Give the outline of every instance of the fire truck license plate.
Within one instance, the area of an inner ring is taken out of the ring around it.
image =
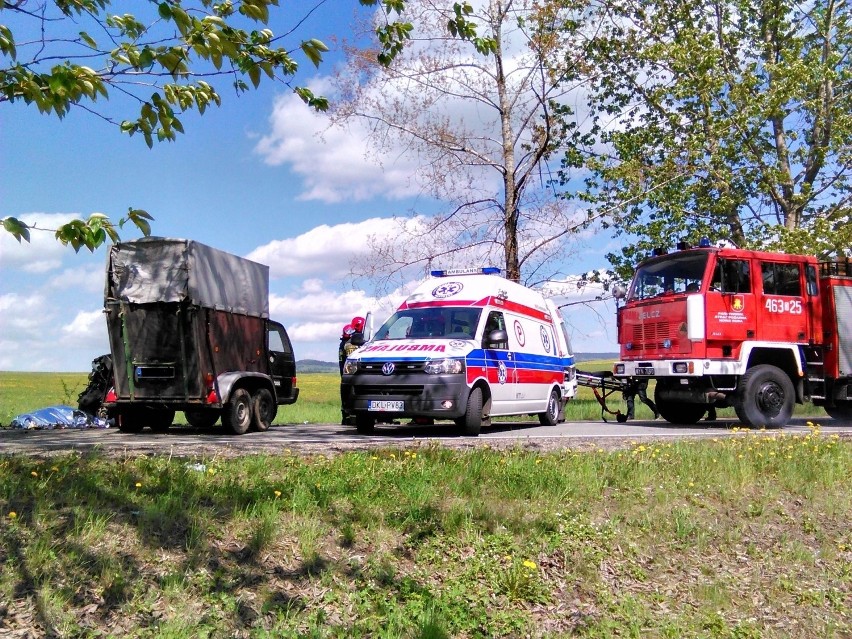
[[[400,412],[404,410],[404,401],[373,400],[368,402],[368,411],[396,411]]]
[[[650,367],[637,367],[635,370],[635,374],[638,375],[650,376],[654,375],[654,368]]]

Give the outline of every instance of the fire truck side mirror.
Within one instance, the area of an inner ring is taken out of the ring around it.
[[[625,285],[618,283],[612,286],[612,293],[613,297],[617,300],[621,300],[625,298],[627,291]]]

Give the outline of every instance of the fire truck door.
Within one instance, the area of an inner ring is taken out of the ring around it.
[[[758,313],[755,302],[751,278],[751,264],[749,260],[737,259],[720,259],[717,263],[706,296],[706,309],[707,325],[706,336],[709,341],[729,341],[738,342],[754,338]]]
[[[758,300],[761,332],[760,339],[769,341],[790,342],[805,342],[809,334],[808,310],[809,311],[808,300],[804,295],[802,264],[791,262],[762,261],[760,265],[760,273],[762,281],[762,290]]]

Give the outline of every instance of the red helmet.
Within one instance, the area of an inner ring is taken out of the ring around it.
[[[350,324],[348,324],[343,327],[342,333],[342,337],[347,338],[353,334],[355,332],[353,328]]]
[[[355,316],[351,321],[351,326],[355,332],[363,332],[365,324],[365,319],[359,316]]]

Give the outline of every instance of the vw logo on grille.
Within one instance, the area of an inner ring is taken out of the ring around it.
[[[395,366],[393,362],[386,362],[382,367],[382,373],[385,375],[392,375],[395,369]]]

